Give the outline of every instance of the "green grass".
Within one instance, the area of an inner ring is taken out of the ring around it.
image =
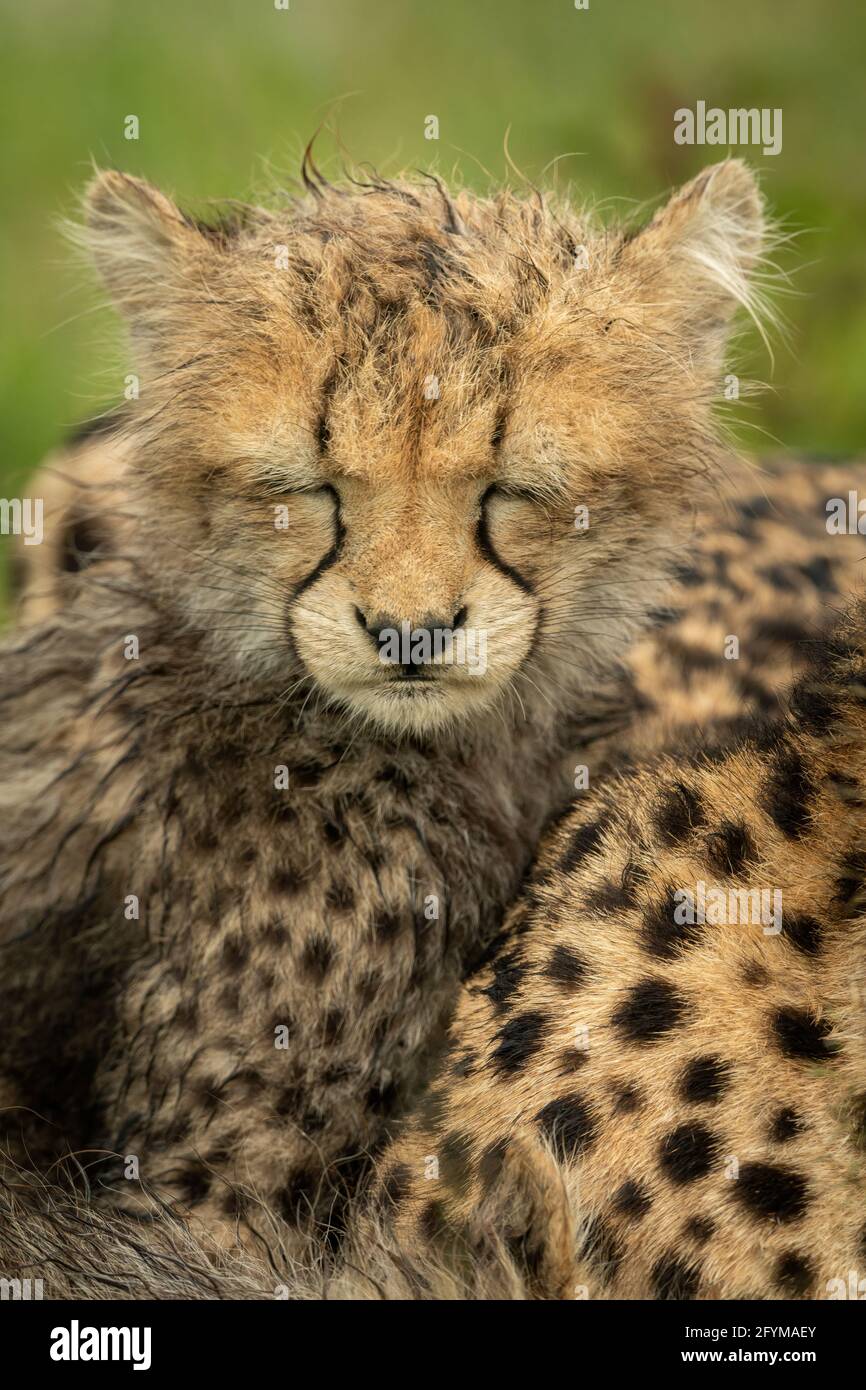
[[[385,168],[435,165],[481,187],[506,175],[504,133],[515,161],[533,180],[550,181],[555,156],[578,152],[557,165],[559,178],[616,204],[652,198],[725,151],[675,146],[672,111],[702,98],[712,105],[782,107],[785,145],[776,159],[750,151],[776,212],[806,231],[787,260],[800,295],[785,306],[795,330],[790,345],[778,344],[771,392],[749,410],[747,438],[760,447],[764,431],[787,446],[838,452],[862,447],[866,433],[866,313],[862,253],[866,195],[862,147],[866,18],[859,0],[732,0],[716,7],[687,0],[594,0],[580,13],[570,0],[291,0],[288,12],[275,10],[272,0],[75,0],[21,5],[2,0],[3,45],[0,90],[5,206],[0,233],[0,281],[5,309],[0,347],[0,495],[10,495],[42,455],[77,420],[118,393],[121,381],[109,347],[115,329],[110,316],[91,312],[94,301],[57,230],[57,217],[70,213],[93,160],[145,175],[189,201],[245,195],[264,182],[267,165],[292,176],[305,141],[323,119],[336,123],[350,155]],[[772,368],[753,344],[746,353],[749,370],[766,379]],[[140,140],[123,139],[124,116],[140,117]],[[424,140],[424,117],[439,117],[440,141]]]

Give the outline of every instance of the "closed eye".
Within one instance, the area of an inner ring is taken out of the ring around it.
[[[491,497],[501,497],[507,499],[520,500],[539,505],[549,500],[538,491],[529,487],[524,487],[511,483],[495,483],[488,486],[480,501],[483,508]]]
[[[310,483],[301,485],[291,486],[285,486],[281,489],[284,494],[289,495],[315,495],[326,494],[330,495],[337,501],[337,495],[336,490],[332,485],[327,483],[321,484]]]
[[[244,459],[244,466],[239,476],[244,494],[252,500],[268,497],[283,497],[297,495],[308,495],[329,494],[336,499],[338,494],[332,485],[314,478],[304,481],[291,481],[284,470],[275,464],[250,463]]]

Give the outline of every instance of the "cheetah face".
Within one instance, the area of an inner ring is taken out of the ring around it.
[[[709,171],[680,193],[637,236],[591,227],[565,207],[503,195],[490,202],[463,193],[453,201],[436,182],[316,189],[308,201],[287,210],[246,209],[217,228],[195,224],[148,184],[119,174],[102,174],[89,191],[89,241],[108,286],[128,318],[141,383],[130,434],[155,576],[216,662],[239,664],[251,679],[281,694],[301,688],[392,735],[428,736],[469,721],[573,708],[582,690],[619,657],[630,630],[659,593],[672,527],[716,456],[711,407],[727,326],[760,246],[762,214],[753,179],[740,163],[730,162]]]

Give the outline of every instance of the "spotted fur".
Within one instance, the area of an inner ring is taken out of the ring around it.
[[[383,1159],[350,1264],[409,1296],[429,1296],[430,1269],[486,1271],[487,1287],[517,1297],[685,1299],[839,1297],[866,1259],[866,872],[863,769],[866,750],[866,603],[861,599],[834,638],[814,645],[808,666],[773,719],[755,719],[734,737],[723,724],[705,729],[701,748],[653,756],[580,803],[545,840],[527,890],[511,913],[496,955],[464,988],[445,1059],[421,1108]],[[780,890],[779,917],[727,905],[690,922],[677,913],[683,891],[696,895],[698,883],[725,894]]]
[[[763,222],[752,176],[732,161],[690,184],[638,235],[597,228],[549,202],[450,196],[438,184],[322,188],[292,210],[247,209],[215,228],[198,224],[138,179],[101,175],[89,195],[88,242],[130,327],[141,397],[77,457],[94,507],[58,489],[49,549],[24,572],[23,626],[6,643],[2,948],[7,1140],[46,1164],[73,1149],[108,1155],[89,1175],[102,1207],[94,1231],[123,1231],[104,1208],[168,1202],[213,1241],[299,1258],[322,1223],[334,1229],[369,1160],[434,1068],[462,976],[495,951],[483,996],[501,1019],[494,1048],[497,1075],[517,1078],[546,1043],[545,1010],[512,1011],[512,996],[528,985],[523,955],[497,946],[497,932],[547,818],[563,804],[576,757],[591,760],[593,776],[666,735],[668,717],[647,679],[648,646],[623,673],[627,644],[656,608],[656,659],[676,661],[683,724],[701,723],[695,691],[711,686],[711,654],[684,635],[697,583],[723,628],[732,573],[761,599],[764,581],[731,555],[728,575],[702,540],[696,577],[682,559],[693,506],[729,467],[711,413],[727,328],[759,255]],[[490,665],[482,678],[448,664],[420,683],[384,670],[371,640],[386,622],[459,627],[458,615],[490,636]],[[503,1158],[517,1205],[549,1213],[561,1135],[576,1150],[593,1136],[593,1112],[557,1093],[545,1108],[546,1168],[493,1140],[482,1170],[494,1177]],[[730,718],[765,702],[795,661],[792,627],[769,663],[750,647],[731,689]],[[848,582],[841,547],[787,591],[805,636],[826,624],[827,573],[840,593]],[[689,782],[675,780],[658,815],[661,841],[672,846],[704,816]],[[476,1180],[473,1128],[450,1134],[444,1162],[456,1188]],[[605,921],[626,909],[641,877],[594,884],[594,911]],[[716,863],[746,863],[751,839],[726,823],[713,830]],[[31,1229],[15,1213],[13,1254],[38,1248],[51,1228],[52,1192]],[[644,998],[623,1002],[623,1019],[664,1018],[667,983],[655,981]],[[578,988],[586,964],[568,948],[549,961],[553,989]],[[804,825],[796,769],[785,764],[778,801],[793,832]],[[569,848],[575,867],[607,844],[613,822],[597,820]],[[765,524],[823,554],[814,517]],[[704,1062],[689,1079],[689,1094],[722,1087],[726,1072]],[[683,613],[670,624],[660,612],[677,561]],[[676,949],[658,912],[648,930],[660,951]],[[637,1084],[624,1079],[617,1101],[625,1114],[639,1104]],[[795,1010],[782,1027],[790,1047],[806,1047]],[[431,1204],[423,1226],[433,1236],[449,1212]],[[468,1047],[452,1063],[468,1080],[477,1065]],[[795,929],[807,945],[819,939],[804,910]],[[637,1212],[646,1195],[635,1185],[619,1204]],[[575,506],[589,507],[589,531],[574,532]],[[67,1286],[86,1293],[94,1282],[80,1269]],[[616,1250],[601,1227],[594,1243],[610,1259]],[[434,1086],[425,1114],[446,1102]],[[770,483],[785,504],[796,488]]]
[[[116,552],[80,572],[46,620],[28,622],[5,645],[2,1013],[7,1021],[9,1082],[29,1107],[15,1114],[29,1153],[79,1147],[108,1153],[97,1179],[122,1206],[167,1199],[226,1237],[265,1238],[271,1211],[297,1230],[332,1213],[432,1065],[463,972],[486,950],[532,853],[542,822],[564,799],[563,752],[664,582],[676,525],[669,501],[675,478],[681,516],[723,457],[711,408],[729,324],[760,256],[764,219],[753,177],[736,161],[703,174],[636,236],[601,228],[552,202],[449,194],[437,181],[312,188],[296,206],[238,211],[215,227],[194,221],[141,179],[102,173],[88,192],[84,240],[129,327],[139,391],[105,444],[125,485]],[[489,659],[480,674],[453,660],[384,664],[376,647],[384,626],[484,631]],[[585,534],[573,527],[578,503],[594,518]],[[577,264],[577,246],[589,246],[590,271]],[[642,375],[651,363],[653,411]],[[603,607],[603,632],[586,621]]]

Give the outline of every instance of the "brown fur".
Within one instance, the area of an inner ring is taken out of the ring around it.
[[[605,762],[710,727],[716,736],[750,709],[758,713],[779,706],[779,687],[807,660],[817,634],[830,623],[846,590],[857,581],[862,544],[859,538],[829,537],[824,523],[826,498],[844,494],[855,478],[849,469],[773,466],[739,479],[740,494],[729,507],[706,516],[692,550],[689,574],[674,588],[654,630],[632,648],[629,676],[621,685],[608,722],[619,727],[581,753],[593,763],[593,781]],[[367,1216],[360,1251],[337,1273],[308,1245],[296,1269],[282,1247],[281,1220],[273,1215],[266,1219],[271,1262],[293,1297],[416,1297],[521,1298],[534,1295],[535,1286],[491,1219],[484,1224],[486,1257],[459,1266],[413,1241],[393,1255],[393,1237],[378,1217],[374,1231]],[[171,1279],[155,1248],[149,1264],[146,1245],[127,1247],[133,1235],[94,1212],[89,1239],[99,1242],[112,1296],[121,1276],[113,1263],[105,1265],[105,1253],[123,1249],[130,1296],[142,1296],[143,1286],[164,1296],[201,1297],[271,1296],[272,1277],[260,1269],[243,1276],[237,1263],[208,1280],[201,1276],[203,1248],[188,1244],[184,1259],[192,1284]],[[10,1209],[4,1253],[6,1266],[28,1268],[24,1252],[41,1250],[67,1208],[70,1231],[82,1220],[77,1201],[52,1193],[49,1213],[38,1220],[19,1199]],[[106,475],[103,441],[87,446],[99,454],[98,462],[77,450],[61,464],[64,478],[80,468],[89,487],[98,473],[111,501],[104,514],[117,517],[119,481]],[[71,1295],[97,1285],[66,1234],[64,1269]],[[567,1230],[579,1229],[581,1209],[564,1200],[567,1187],[556,1175],[546,1190]],[[735,626],[744,637],[739,662],[724,661],[721,640],[713,642],[714,623],[722,635]],[[82,505],[75,501],[68,514],[71,525],[81,517]],[[719,549],[730,557],[729,573],[720,573]],[[97,562],[104,575],[112,560],[103,553]],[[64,547],[60,535],[48,535],[56,552]],[[573,1283],[577,1276],[569,1262],[563,1278]],[[66,576],[66,585],[80,583],[80,576]],[[55,1296],[64,1296],[54,1274]],[[595,1287],[585,1270],[586,1288]],[[537,1180],[529,1170],[530,1191]],[[176,1226],[163,1234],[173,1240]],[[533,1164],[543,1151],[535,1146]]]
[[[122,554],[90,568],[55,619],[23,628],[7,645],[4,680],[3,1009],[9,1023],[9,1076],[30,1107],[51,1122],[49,1138],[21,1119],[29,1146],[102,1148],[117,1158],[99,1174],[117,1202],[137,1207],[154,1188],[224,1236],[260,1234],[262,1202],[299,1227],[334,1204],[423,1079],[449,1016],[459,978],[488,942],[528,860],[543,820],[564,795],[556,772],[573,726],[661,586],[675,527],[670,491],[683,505],[720,456],[710,409],[728,324],[761,248],[762,213],[752,176],[736,161],[704,174],[635,238],[587,227],[568,210],[504,195],[492,202],[448,195],[434,183],[320,191],[293,209],[248,211],[217,228],[203,229],[139,179],[104,173],[89,191],[87,242],[129,326],[141,388],[119,436],[129,494]],[[383,623],[458,627],[457,613],[489,639],[485,674],[447,662],[405,682],[379,661],[370,632]],[[589,505],[591,529],[574,532],[576,504]],[[574,268],[576,243],[589,243],[590,270]],[[602,632],[585,621],[604,610]]]
[[[863,761],[866,750],[866,605],[861,601],[837,639],[819,649],[779,718],[690,756],[665,755],[612,782],[569,815],[546,840],[525,897],[513,910],[495,959],[467,985],[457,1012],[447,1058],[408,1131],[382,1159],[372,1225],[361,1229],[349,1268],[374,1244],[373,1272],[382,1278],[383,1246],[410,1258],[418,1297],[431,1244],[438,1262],[523,1269],[522,1296],[642,1298],[834,1297],[866,1257],[866,929]],[[672,893],[699,882],[722,889],[778,888],[783,894],[782,931],[768,934],[758,921],[678,924]],[[553,1156],[559,1178],[524,1179],[526,1164],[545,1174]],[[533,1181],[545,1183],[542,1201],[532,1201]]]
[[[422,184],[321,190],[290,211],[252,209],[216,228],[202,229],[138,179],[104,174],[89,195],[89,244],[130,325],[142,392],[109,444],[123,504],[114,552],[77,576],[7,644],[2,1008],[9,1021],[10,1134],[47,1159],[74,1145],[116,1156],[99,1180],[123,1206],[170,1199],[219,1242],[271,1248],[275,1220],[289,1253],[309,1251],[304,1227],[333,1217],[389,1125],[422,1085],[448,1021],[459,980],[491,940],[547,815],[563,801],[568,753],[627,722],[632,690],[613,675],[682,546],[690,506],[723,467],[711,410],[728,323],[761,248],[761,211],[751,176],[734,161],[699,177],[635,237],[592,228],[565,208],[504,195],[489,203]],[[489,667],[482,677],[446,661],[426,683],[398,683],[377,658],[369,630],[387,621],[448,627],[464,609],[464,623],[489,635]],[[555,1168],[540,1177],[533,1148],[508,1179],[518,1209],[547,1210]],[[589,507],[589,531],[574,531],[574,506]],[[565,1250],[570,1218],[565,1210],[555,1244]],[[575,268],[576,249],[586,244],[590,269]],[[142,1183],[122,1175],[136,1158]]]

